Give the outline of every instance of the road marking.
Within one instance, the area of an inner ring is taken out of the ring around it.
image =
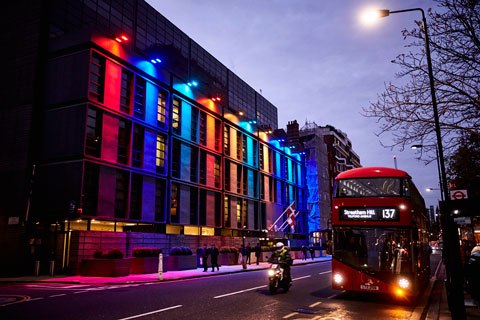
[[[340,292],[342,293],[337,293],[332,295],[328,297],[327,298],[327,299],[331,299],[344,293],[345,291]]]
[[[150,312],[137,315],[125,318],[118,319],[121,320],[125,320],[137,318],[152,314],[158,313],[169,310],[177,308],[182,307],[182,305],[175,305],[177,306],[168,307],[163,309],[152,311]]]
[[[292,312],[294,313],[291,313],[283,317],[283,319],[287,319],[298,314],[297,312]]]
[[[308,306],[311,308],[312,308],[322,303],[321,301],[314,303]]]
[[[54,295],[48,296],[51,298],[62,296],[65,296],[67,294],[56,294],[58,295]]]
[[[73,294],[77,294],[90,292],[88,291],[76,291],[78,292],[73,292]]]
[[[431,278],[434,280],[436,280],[438,277],[438,271],[442,263],[442,262],[441,258],[437,266],[433,277]]]
[[[238,291],[230,293],[217,296],[214,297],[214,299],[220,298],[233,295],[250,291],[258,289],[268,287],[265,285],[263,286],[261,286],[248,289]]]
[[[328,274],[326,273],[330,273],[333,271],[327,271],[319,273],[319,275]]]
[[[292,280],[292,281],[299,280],[311,277],[311,275],[307,275],[307,276],[300,277],[293,279]]]
[[[44,299],[43,297],[38,297],[40,298],[35,298],[27,300],[25,301],[32,301]]]

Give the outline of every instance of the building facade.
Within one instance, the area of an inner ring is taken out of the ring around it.
[[[330,125],[324,126],[319,126],[313,122],[307,123],[300,129],[297,121],[292,121],[289,125],[287,135],[297,149],[302,150],[305,154],[306,161],[307,199],[308,223],[311,236],[313,242],[325,241],[329,237],[328,234],[331,229],[331,207],[335,177],[342,172],[351,169],[361,167],[360,159],[353,149],[352,144],[346,133]]]
[[[32,56],[31,69],[37,72],[31,81],[30,103],[23,115],[32,121],[19,124],[26,127],[18,157],[25,159],[18,167],[23,179],[11,192],[19,201],[2,214],[1,229],[14,236],[2,238],[2,242],[16,243],[18,260],[1,266],[4,273],[20,264],[29,270],[33,260],[56,261],[56,269],[67,269],[76,273],[82,259],[91,257],[96,249],[120,248],[128,257],[134,247],[151,246],[167,249],[176,246],[188,246],[193,250],[205,243],[215,241],[220,246],[239,246],[242,241],[256,242],[268,235],[266,231],[290,203],[295,201],[298,214],[295,230],[285,230],[293,243],[305,241],[309,229],[306,221],[305,158],[270,136],[264,127],[277,129],[277,109],[143,0],[102,1],[59,1],[42,2],[30,8],[32,20],[40,26],[34,48],[24,47],[18,49],[20,55]],[[12,101],[9,112],[2,111],[5,123],[20,118],[19,103]],[[7,156],[3,156],[2,175],[9,176]],[[11,10],[26,10],[21,2]],[[28,32],[25,28],[17,30],[18,34]]]

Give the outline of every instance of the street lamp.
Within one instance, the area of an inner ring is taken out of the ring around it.
[[[442,228],[448,229],[443,232],[445,238],[444,244],[447,244],[445,259],[447,275],[447,289],[449,306],[454,319],[466,319],[463,294],[463,277],[462,268],[460,261],[458,234],[453,225],[453,221],[448,210],[444,210]],[[386,17],[392,14],[416,11],[420,11],[422,15],[422,19],[428,72],[434,117],[435,129],[437,141],[438,158],[439,162],[441,178],[441,190],[446,201],[447,207],[449,207],[448,187],[447,182],[442,143],[438,112],[435,90],[432,64],[426,17],[423,9],[419,8],[390,11],[385,9],[376,11],[375,14],[370,16],[372,19],[376,14],[376,18]],[[451,245],[453,247],[447,248]]]
[[[430,187],[425,189],[427,190],[425,191],[430,192],[434,190],[441,190],[438,188],[432,188]]]

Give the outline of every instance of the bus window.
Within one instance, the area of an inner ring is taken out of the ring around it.
[[[336,198],[341,198],[348,197],[352,198],[365,197],[391,197],[402,196],[402,178],[369,178],[345,179],[337,180],[334,194]]]

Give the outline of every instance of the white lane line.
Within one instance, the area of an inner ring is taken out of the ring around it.
[[[330,273],[333,271],[327,271],[319,273],[319,275],[328,274],[326,273]]]
[[[328,297],[327,298],[327,299],[331,299],[344,293],[345,291],[340,292],[342,293],[337,293],[332,295]]]
[[[265,285],[263,286],[261,286],[248,289],[238,291],[230,293],[217,296],[214,297],[214,299],[220,298],[233,295],[250,291],[262,288],[266,288],[267,286]]]
[[[311,308],[312,308],[322,303],[321,301],[314,303],[308,306]]]
[[[158,313],[169,310],[177,308],[182,307],[182,305],[178,305],[170,307],[169,307],[162,309],[149,312],[125,318],[118,319],[121,320],[125,320],[137,318],[152,314]]]
[[[303,279],[311,277],[311,275],[307,275],[307,276],[300,277],[292,279],[292,281],[300,280]]]
[[[298,314],[297,312],[292,312],[294,313],[291,313],[283,317],[283,319],[287,319]]]
[[[73,292],[73,294],[77,294],[91,292],[89,291],[76,291],[78,292]]]
[[[54,295],[48,296],[51,298],[63,296],[66,296],[66,294],[56,294],[58,295]]]
[[[38,297],[40,298],[35,298],[27,300],[26,299],[26,303],[28,301],[32,301],[44,299],[43,297]]]

